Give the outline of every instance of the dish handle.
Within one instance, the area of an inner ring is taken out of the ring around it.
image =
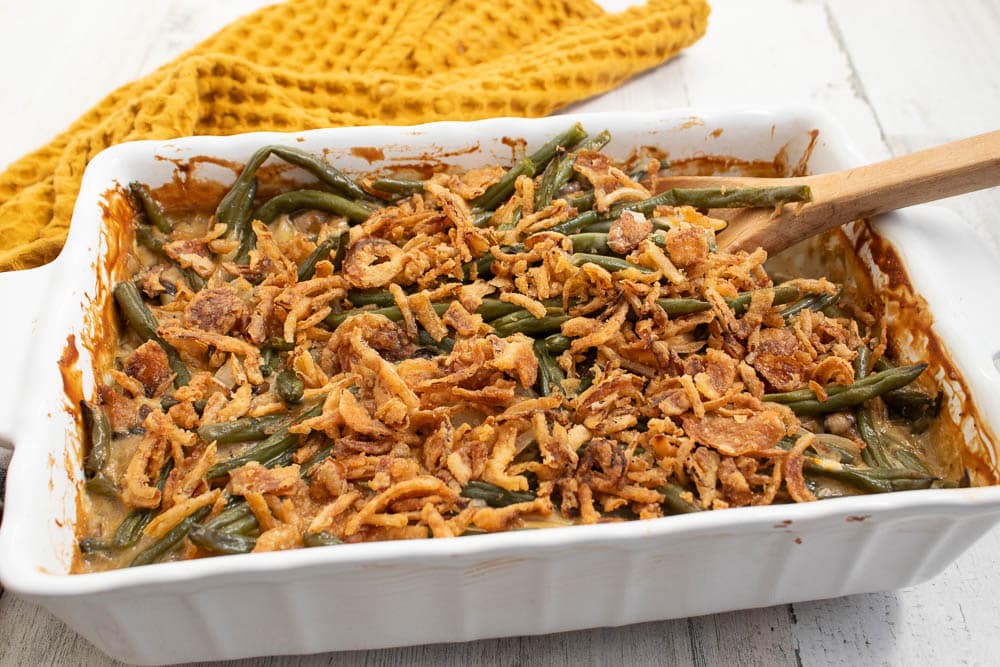
[[[24,388],[25,375],[32,353],[32,341],[37,335],[38,317],[42,304],[40,296],[47,293],[47,286],[57,270],[57,263],[53,262],[36,268],[9,272],[0,272],[0,306],[2,306],[4,322],[0,326],[0,349],[5,350],[4,372],[0,374],[0,450],[13,449],[16,438],[18,415]]]

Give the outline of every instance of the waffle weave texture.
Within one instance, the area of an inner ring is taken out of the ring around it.
[[[469,120],[497,116],[543,116],[563,106],[610,89],[643,70],[659,65],[699,38],[706,28],[709,9],[705,0],[652,0],[618,14],[608,14],[589,0],[456,0],[294,0],[260,10],[239,20],[149,76],[117,89],[46,145],[14,162],[0,177],[0,270],[28,268],[54,259],[64,241],[85,166],[101,150],[119,142],[143,139],[166,139],[195,134],[223,135],[252,131],[293,131],[346,125],[409,124],[438,120]]]

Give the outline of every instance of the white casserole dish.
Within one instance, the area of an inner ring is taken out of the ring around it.
[[[804,152],[813,129],[820,131],[808,163],[811,172],[841,169],[862,162],[835,121],[816,110],[798,108],[715,113],[681,110],[652,114],[619,113],[424,125],[410,128],[372,127],[139,142],[112,147],[96,157],[87,169],[65,249],[54,263],[29,271],[0,275],[0,300],[9,316],[0,331],[0,348],[9,352],[0,383],[0,438],[17,445],[8,476],[4,518],[0,532],[0,581],[9,591],[41,604],[110,656],[139,664],[372,648],[552,632],[695,615],[901,587],[935,576],[1000,518],[1000,486],[837,498],[809,504],[744,508],[651,520],[440,540],[374,543],[214,558],[69,577],[80,480],[79,441],[57,364],[71,333],[78,341],[89,333],[92,300],[102,298],[110,279],[102,259],[115,240],[103,232],[102,198],[109,189],[136,179],[156,186],[172,178],[177,161],[205,155],[241,162],[264,143],[287,143],[327,155],[339,167],[363,172],[375,167],[348,149],[361,146],[384,147],[385,161],[431,152],[468,167],[510,158],[502,137],[524,137],[532,147],[579,119],[588,131],[611,130],[614,140],[608,151],[622,157],[634,145],[658,145],[676,158],[709,153],[770,161],[783,146],[793,159]],[[1000,348],[1000,318],[988,293],[964,290],[971,276],[981,283],[997,276],[997,262],[967,224],[941,209],[915,208],[878,220],[878,230],[895,246],[935,317],[935,329],[976,400],[979,413],[958,414],[967,444],[991,475],[998,469],[992,434],[1000,423],[1000,374],[992,359]],[[89,396],[94,385],[88,351],[80,346],[83,392]],[[954,412],[965,387],[940,376]],[[201,163],[200,176],[231,182],[232,172]],[[920,339],[904,342],[919,353]],[[481,152],[461,152],[479,143]]]

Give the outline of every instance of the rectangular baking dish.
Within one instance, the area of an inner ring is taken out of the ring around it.
[[[134,179],[157,185],[174,178],[233,180],[232,171],[201,155],[240,163],[262,144],[286,143],[327,155],[339,167],[358,172],[401,161],[438,159],[468,167],[510,159],[505,137],[525,138],[531,148],[578,119],[590,133],[609,128],[614,138],[608,151],[621,158],[634,146],[653,145],[669,151],[671,159],[713,155],[800,165],[813,172],[843,169],[863,162],[833,118],[813,108],[714,112],[679,110],[651,114],[615,113],[395,127],[343,128],[291,134],[264,133],[122,144],[102,152],[87,167],[65,249],[51,265],[0,276],[0,300],[6,312],[0,345],[8,353],[0,383],[0,441],[15,444],[0,535],[0,581],[9,591],[44,606],[111,657],[144,664],[372,648],[554,632],[695,615],[901,587],[924,581],[940,571],[1000,519],[995,433],[1000,415],[1000,317],[986,290],[966,290],[967,284],[996,280],[999,264],[967,224],[942,209],[914,208],[877,220],[878,236],[856,223],[846,235],[887,295],[899,289],[898,276],[882,273],[872,247],[889,242],[934,317],[933,336],[894,331],[899,347],[916,358],[931,346],[954,363],[931,367],[946,394],[946,414],[961,434],[974,487],[840,498],[808,504],[743,508],[634,522],[507,533],[443,540],[371,543],[206,559],[84,575],[69,575],[81,478],[79,444],[71,397],[78,383],[86,397],[93,391],[92,351],[100,348],[114,255],[129,238],[111,222],[121,201],[108,193]]]

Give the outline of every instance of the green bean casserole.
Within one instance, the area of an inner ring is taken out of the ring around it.
[[[143,183],[130,184],[135,243],[127,259],[128,278],[113,286],[119,337],[114,363],[98,371],[96,396],[83,403],[85,492],[79,531],[78,573],[209,556],[381,540],[470,536],[489,532],[657,518],[675,514],[962,484],[936,467],[925,436],[942,403],[922,365],[896,364],[881,323],[830,280],[782,275],[765,265],[766,252],[720,252],[714,237],[726,224],[709,216],[710,209],[791,205],[810,200],[808,188],[689,190],[669,188],[669,165],[647,155],[619,163],[602,152],[609,134],[588,135],[577,124],[512,165],[462,170],[443,167],[418,179],[387,171],[353,179],[320,157],[286,146],[265,146],[252,156],[226,194],[194,214],[170,209]],[[258,172],[268,159],[304,169],[314,180],[308,188],[258,193]]]

